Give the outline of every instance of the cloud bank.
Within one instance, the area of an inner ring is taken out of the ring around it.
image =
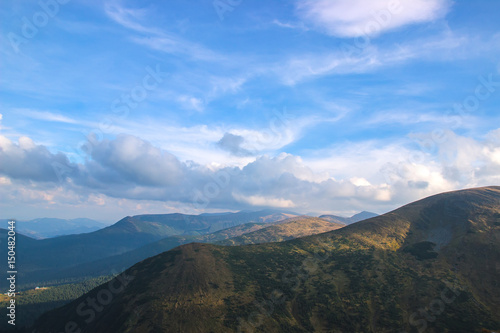
[[[0,177],[5,204],[9,204],[9,198],[28,204],[56,205],[65,202],[91,207],[132,200],[136,204],[156,202],[174,211],[201,212],[212,209],[233,210],[269,207],[290,209],[301,213],[314,212],[354,212],[360,210],[373,210],[381,212],[422,197],[447,190],[500,183],[500,129],[489,133],[483,141],[474,140],[448,131],[441,142],[435,144],[433,155],[419,148],[398,147],[398,157],[387,163],[388,151],[383,149],[365,155],[361,152],[356,155],[338,149],[335,156],[324,156],[323,163],[330,164],[330,172],[322,172],[308,165],[321,165],[317,161],[309,163],[294,155],[283,153],[276,156],[261,155],[243,167],[225,166],[215,168],[190,162],[182,162],[175,156],[136,136],[120,135],[115,139],[95,142],[85,163],[74,164],[62,153],[51,153],[45,146],[36,144],[30,139],[22,136],[17,143],[0,136]],[[425,141],[431,134],[414,134],[414,140]],[[229,148],[239,148],[237,139],[236,145],[230,142]]]

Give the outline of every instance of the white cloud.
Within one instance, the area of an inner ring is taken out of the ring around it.
[[[333,36],[342,37],[373,36],[411,24],[429,22],[444,17],[450,8],[451,2],[447,0],[307,0],[297,2],[297,13],[302,19],[328,34]]]
[[[132,41],[138,44],[146,46],[152,49],[166,53],[181,55],[200,60],[211,61],[221,61],[224,57],[198,44],[187,41],[179,37],[161,32],[158,36],[140,37],[131,37]]]
[[[183,105],[183,107],[189,110],[194,110],[198,112],[200,112],[204,110],[204,103],[201,99],[191,96],[190,96],[183,95],[178,97],[179,102]]]
[[[137,22],[145,17],[147,13],[147,9],[134,9],[126,8],[120,5],[116,2],[106,2],[104,5],[106,15],[119,24],[129,29],[145,33],[160,33],[160,31],[156,29],[146,27],[138,22]]]
[[[500,129],[488,133],[482,141],[458,135],[450,131],[436,141],[431,133],[414,134],[411,139],[420,141],[433,140],[430,149],[416,148],[403,141],[390,143],[379,141],[362,142],[319,152],[316,159],[306,159],[283,153],[275,157],[261,156],[249,161],[241,168],[230,166],[182,162],[175,156],[138,137],[123,134],[114,140],[105,140],[95,144],[89,160],[82,164],[71,165],[63,154],[52,154],[28,138],[21,138],[17,144],[0,136],[0,158],[8,163],[1,163],[0,173],[5,203],[19,201],[28,206],[70,208],[75,206],[102,207],[111,202],[116,206],[122,200],[135,207],[134,211],[161,206],[161,202],[178,211],[200,212],[206,209],[236,210],[263,206],[294,209],[302,213],[313,211],[330,212],[347,215],[360,210],[383,212],[426,196],[454,189],[500,184]],[[70,170],[62,180],[56,176],[52,166],[53,161],[67,165]]]
[[[371,186],[370,182],[364,178],[362,178],[354,177],[350,179],[351,183],[352,183],[356,186]]]
[[[282,27],[280,28],[295,29],[299,29],[305,31],[309,29],[302,23],[297,24],[285,22],[281,22],[280,20],[274,19],[272,23],[277,26]]]
[[[243,195],[235,193],[233,193],[233,197],[238,201],[248,204],[251,206],[259,207],[260,206],[264,207],[285,208],[292,208],[296,206],[292,201],[281,198],[267,197],[258,195],[248,196]]]
[[[360,46],[355,43],[344,43],[338,49],[328,53],[311,53],[293,56],[282,64],[275,66],[274,71],[286,85],[293,85],[305,80],[330,75],[337,75],[372,72],[378,69],[402,64],[416,59],[423,60],[440,61],[459,57],[457,50],[466,49],[470,41],[467,37],[455,35],[449,32],[445,32],[438,35],[382,47],[370,44]]]
[[[51,112],[45,111],[34,110],[30,109],[16,108],[11,111],[25,116],[33,119],[52,122],[58,122],[72,124],[77,124],[80,122],[76,120],[63,115]]]
[[[54,182],[59,180],[61,176],[61,167],[65,168],[66,173],[71,174],[75,172],[75,165],[71,164],[66,156],[62,153],[52,154],[45,146],[37,145],[28,137],[20,137],[17,144],[5,137],[0,135],[0,159],[2,162],[0,165],[0,173],[6,175],[10,178],[19,179],[29,179],[35,181],[41,181]]]
[[[183,175],[183,166],[175,156],[158,148],[152,146],[150,143],[136,137],[127,135],[119,135],[115,140],[111,141],[105,140],[93,146],[91,154],[94,163],[89,164],[89,173],[93,176],[97,176],[99,181],[103,182],[107,182],[114,179],[118,182],[131,182],[138,185],[145,186],[167,186],[176,184]]]
[[[388,46],[380,47],[373,44],[359,45],[354,42],[344,43],[336,50],[326,53],[308,53],[300,55],[295,55],[282,63],[278,64],[273,68],[273,72],[287,85],[294,85],[302,81],[329,75],[337,75],[372,72],[378,69],[406,63],[414,59],[437,61],[447,60],[462,56],[456,51],[461,51],[468,47],[471,41],[467,37],[455,35],[447,31],[437,36],[428,37],[403,43],[393,44]]]

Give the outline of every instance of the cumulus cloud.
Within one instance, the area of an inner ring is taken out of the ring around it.
[[[13,179],[21,179],[37,181],[50,182],[59,181],[66,174],[74,173],[76,170],[76,166],[70,163],[66,155],[61,153],[53,154],[45,147],[41,145],[36,145],[29,137],[20,137],[17,144],[13,142],[4,136],[0,136],[0,170],[0,174],[4,174]]]
[[[343,150],[333,150],[319,162],[284,153],[277,156],[260,156],[243,167],[229,166],[212,167],[191,162],[181,162],[173,155],[140,138],[129,135],[120,135],[116,139],[94,142],[87,160],[81,164],[71,164],[63,153],[53,154],[46,147],[38,145],[28,138],[21,137],[16,144],[4,137],[0,137],[0,182],[2,186],[0,193],[7,202],[23,202],[23,204],[75,207],[102,207],[112,203],[116,206],[133,204],[137,211],[166,206],[169,210],[189,213],[202,212],[207,209],[236,210],[257,207],[271,207],[293,209],[301,213],[312,212],[331,212],[349,214],[362,210],[383,212],[428,195],[460,188],[500,184],[500,129],[486,134],[484,140],[477,140],[458,135],[450,131],[437,140],[435,135],[422,133],[412,135],[410,139],[421,144],[417,147],[402,143],[377,147],[372,143],[363,143],[364,148],[349,147]],[[54,161],[71,170],[62,178],[58,177],[53,168]],[[320,171],[322,165],[330,168],[329,172]],[[241,146],[241,140],[236,139],[236,148]]]
[[[348,37],[373,36],[411,24],[432,21],[442,17],[448,12],[451,2],[446,0],[328,0],[309,0],[297,2],[297,13],[304,20],[327,34],[338,37]]]
[[[246,203],[252,206],[260,207],[259,206],[279,208],[292,208],[296,206],[293,201],[280,198],[269,197],[257,195],[251,196],[247,196],[236,193],[234,193],[233,196],[237,201]]]
[[[183,166],[176,157],[169,153],[151,145],[150,143],[134,136],[126,135],[119,135],[114,141],[104,140],[93,146],[91,154],[92,162],[88,166],[88,171],[92,176],[96,176],[100,181],[105,182],[112,180],[118,181],[129,182],[139,185],[146,186],[168,186],[176,184],[183,175]]]

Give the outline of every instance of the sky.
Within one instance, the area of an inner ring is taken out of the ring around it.
[[[0,4],[0,218],[28,219],[42,217],[74,218],[83,217],[112,222],[128,215],[177,212],[189,214],[269,208],[305,213],[349,216],[364,210],[383,213],[424,197],[446,191],[500,184],[500,2],[495,0],[291,0],[269,1],[230,0],[108,1],[58,0],[26,1],[3,0]]]

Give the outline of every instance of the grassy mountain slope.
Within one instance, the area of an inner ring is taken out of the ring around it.
[[[65,279],[76,280],[117,273],[122,271],[138,262],[150,257],[169,250],[181,245],[193,242],[214,242],[238,236],[246,233],[264,228],[269,224],[265,223],[248,223],[204,235],[199,235],[195,236],[191,235],[167,237],[121,254],[108,257],[98,260],[58,270],[57,275],[57,279]],[[37,272],[37,278],[43,281],[48,280],[54,277],[54,271],[52,269]]]
[[[104,276],[120,272],[138,262],[150,257],[171,249],[179,245],[195,241],[200,242],[214,242],[230,238],[232,245],[250,241],[255,242],[264,242],[263,234],[254,233],[258,230],[267,230],[264,234],[267,241],[279,241],[327,231],[342,227],[344,225],[338,225],[322,220],[305,216],[301,216],[271,223],[248,223],[209,234],[196,236],[173,236],[128,252],[124,254],[107,258],[94,262],[85,264],[62,271],[59,279],[63,281],[70,281],[78,277],[85,278],[85,282],[54,287],[41,291],[32,291],[23,292],[20,298],[23,305],[19,310],[23,315],[23,320],[19,322],[19,326],[27,323],[31,324],[42,313],[64,304],[79,297],[81,293],[72,298],[67,298],[75,295],[75,293],[68,293],[66,289],[70,288],[75,291],[81,290],[81,284],[88,285],[88,281],[92,282],[96,280],[93,276]],[[238,241],[234,237],[251,232],[251,237]],[[0,296],[0,306],[3,300]]]
[[[58,286],[23,291],[16,295],[16,328],[33,325],[35,319],[45,312],[61,306],[70,302],[100,285],[112,279],[112,276],[102,276],[74,284],[66,284]],[[0,314],[2,318],[7,318],[8,311],[7,307],[11,298],[6,295],[0,293]],[[5,321],[0,321],[0,332],[12,332],[14,327]]]
[[[280,242],[306,236],[323,233],[341,228],[345,226],[344,224],[332,223],[319,218],[306,216],[300,216],[285,220],[255,231],[246,233],[240,236],[217,242],[220,245],[238,245],[255,244],[275,242]]]
[[[226,228],[250,222],[275,222],[295,215],[271,210],[264,210],[257,212],[243,212],[218,215],[193,215],[173,214],[129,216],[108,227],[90,233],[64,236],[30,242],[18,254],[19,268],[18,284],[19,288],[24,284],[36,283],[58,279],[61,275],[61,270],[65,271],[81,264],[87,263],[124,253],[169,236],[180,235],[197,235],[211,233]],[[0,255],[6,256],[6,247],[0,247]],[[5,288],[7,282],[0,279],[0,288]]]
[[[107,286],[99,287],[74,302],[43,316],[36,325],[40,332],[62,330],[67,321],[73,321],[85,332],[308,332],[479,332],[483,328],[500,329],[500,289],[497,282],[500,253],[500,186],[441,194],[416,202],[384,215],[326,233],[280,243],[227,247],[204,244],[188,244],[136,264],[124,273],[132,280],[93,318],[78,315],[76,307],[88,298],[98,297]]]
[[[337,229],[344,226],[306,216],[301,216],[270,223],[249,223],[221,230],[210,234],[194,236],[172,236],[143,246],[125,253],[72,267],[62,270],[58,270],[58,278],[73,281],[80,279],[112,274],[122,271],[138,262],[181,245],[193,242],[212,243],[218,242],[223,245],[239,245],[281,241],[324,232]],[[37,272],[37,277],[42,281],[54,276],[54,270]]]

